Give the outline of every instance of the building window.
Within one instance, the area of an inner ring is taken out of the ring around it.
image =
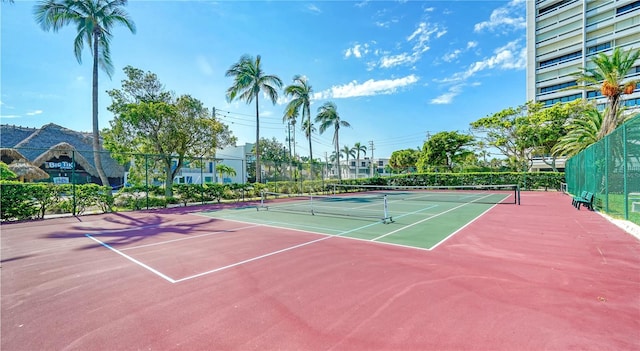
[[[350,165],[351,167],[355,167],[356,166],[356,162],[355,161],[351,161]]]
[[[555,58],[539,62],[539,68],[541,68],[561,63],[576,59],[577,58],[581,58],[582,56],[582,51],[581,50],[574,52]]]
[[[616,10],[616,16],[618,16],[633,11],[640,9],[640,1],[636,1],[634,2],[629,4],[618,8]]]
[[[602,96],[602,95],[601,91],[588,91],[587,94],[587,98],[590,99],[596,98]]]
[[[546,87],[544,87],[540,89],[540,93],[545,93],[563,89],[577,85],[577,81],[570,81],[572,82],[568,82],[554,85]]]
[[[592,46],[587,49],[587,54],[591,54],[603,51],[608,49],[611,47],[611,43],[610,42],[606,42],[598,45]]]
[[[378,166],[384,166],[384,161],[378,161]]]
[[[566,4],[571,2],[573,0],[564,0],[550,6],[543,8],[538,11],[538,15],[542,15],[546,13],[550,12]]]
[[[636,106],[640,106],[640,98],[637,98],[633,99],[623,100],[622,105],[627,107]]]
[[[547,107],[553,105],[558,102],[567,102],[572,101],[578,99],[582,97],[582,93],[579,93],[575,94],[562,97],[546,100],[539,101],[542,103]]]

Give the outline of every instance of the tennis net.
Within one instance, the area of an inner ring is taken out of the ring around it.
[[[499,204],[520,204],[520,191],[519,186],[514,184],[504,185],[478,185],[456,186],[397,186],[333,184],[333,188],[332,192],[334,195],[343,194],[360,194],[357,196],[388,196],[390,200],[422,201],[468,203]]]
[[[380,220],[384,223],[391,222],[392,218],[388,214],[388,208],[386,196],[375,194],[374,195],[362,194],[312,195],[287,194],[263,191],[260,204],[257,208],[259,210],[284,212],[305,213],[317,215],[342,216],[365,219],[373,219]]]

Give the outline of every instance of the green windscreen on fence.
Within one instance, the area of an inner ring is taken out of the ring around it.
[[[568,192],[578,196],[582,191],[595,193],[594,207],[616,218],[622,218],[640,225],[640,113],[628,121],[604,138],[568,160],[566,164],[565,171]]]

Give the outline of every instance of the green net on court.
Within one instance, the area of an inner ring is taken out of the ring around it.
[[[640,114],[636,116],[596,143],[569,159],[566,164],[565,171],[568,193],[575,195],[580,195],[582,191],[592,192],[595,196],[594,207],[615,217],[622,218],[640,225]]]
[[[364,196],[387,196],[391,202],[400,200],[407,201],[453,202],[458,203],[509,204],[520,204],[520,193],[518,185],[513,184],[507,185],[481,185],[459,186],[396,186],[335,184],[331,187],[334,194],[344,194]]]
[[[392,221],[388,214],[387,201],[385,196],[354,196],[338,195],[334,196],[320,195],[307,195],[285,194],[264,191],[262,194],[260,205],[256,209],[269,211],[307,213],[313,215],[324,215],[345,216],[349,217],[380,220],[385,223]]]

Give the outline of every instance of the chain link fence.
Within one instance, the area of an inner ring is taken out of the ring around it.
[[[624,219],[640,225],[640,113],[613,132],[567,161],[565,170],[567,186],[567,190],[570,194],[579,195],[584,191],[594,193],[594,207],[614,217]]]

